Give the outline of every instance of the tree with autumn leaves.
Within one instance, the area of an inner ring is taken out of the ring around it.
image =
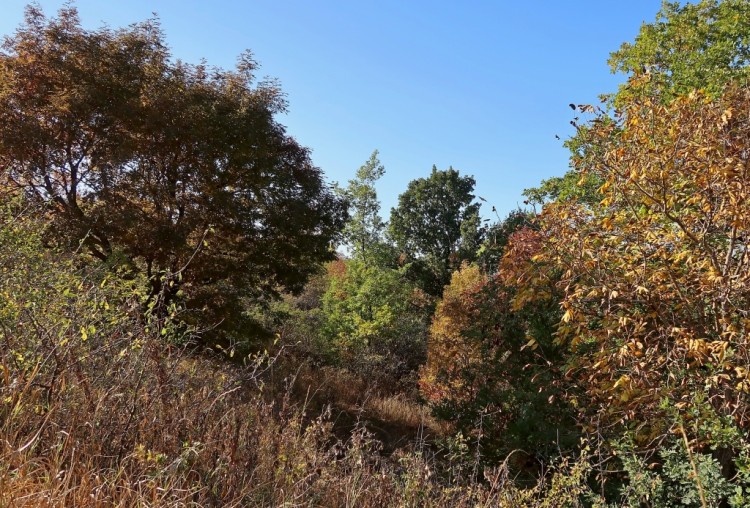
[[[466,263],[454,273],[435,312],[429,332],[427,361],[420,371],[420,388],[423,395],[441,417],[454,423],[481,450],[485,460],[498,461],[515,451],[514,465],[525,474],[538,473],[539,466],[563,450],[571,450],[578,442],[579,435],[575,428],[574,414],[561,393],[566,390],[562,379],[561,348],[553,342],[552,334],[560,315],[554,278],[544,281],[541,277],[535,280],[535,299],[523,302],[515,297],[519,287],[517,279],[541,247],[542,234],[529,227],[518,224],[512,213],[505,222],[518,228],[507,237],[506,254],[496,271],[486,272],[479,265]]]
[[[599,202],[592,204],[569,200],[548,204],[539,218],[546,245],[535,261],[559,269],[563,315],[556,339],[571,346],[570,374],[579,378],[595,404],[590,406],[608,421],[642,423],[634,427],[637,440],[646,444],[671,429],[698,401],[742,427],[746,426],[745,391],[747,319],[747,228],[748,142],[747,23],[750,4],[739,1],[704,1],[694,5],[665,4],[655,24],[644,25],[635,44],[626,44],[612,56],[613,69],[635,72],[614,98],[615,114],[599,113],[578,132],[572,163],[580,181],[599,181]]]
[[[535,348],[559,352],[547,367],[559,375],[536,384],[519,382],[535,378],[534,362],[528,360],[504,388],[520,393],[550,388],[575,412],[583,436],[596,448],[602,493],[613,488],[630,503],[670,507],[672,502],[709,507],[724,501],[742,507],[748,500],[744,490],[750,476],[750,444],[747,437],[750,386],[748,340],[750,298],[748,187],[750,183],[750,89],[747,82],[747,42],[745,25],[750,4],[737,1],[704,1],[694,5],[665,4],[656,24],[644,26],[637,41],[613,54],[614,68],[634,73],[604,107],[579,106],[580,113],[592,116],[569,142],[572,170],[563,178],[551,180],[526,194],[543,208],[526,240],[512,239],[495,278],[503,283],[490,299],[495,313],[509,301],[510,312],[500,312],[495,329],[485,329],[493,313],[478,310],[481,292],[491,279],[468,267],[455,275],[433,320],[426,368],[422,371],[422,393],[437,406],[453,403],[452,420],[460,422],[467,403],[510,413],[502,401],[503,385],[493,385],[494,406],[485,402],[478,392],[490,383],[493,364],[502,375],[512,371],[506,359]],[[548,304],[560,310],[545,329],[509,326],[522,310]],[[486,344],[516,345],[503,357],[487,353]],[[494,430],[504,437],[510,436],[510,419]]]
[[[750,448],[747,439],[750,354],[748,348],[750,293],[749,247],[750,133],[750,88],[729,83],[716,98],[698,90],[665,102],[660,97],[629,100],[614,116],[602,114],[590,121],[580,136],[587,145],[574,162],[582,180],[590,176],[600,183],[600,202],[593,205],[573,199],[547,203],[537,221],[541,238],[537,252],[516,269],[518,290],[514,298],[515,307],[539,301],[539,288],[553,280],[562,314],[554,332],[554,342],[567,350],[562,368],[572,388],[567,398],[578,410],[581,429],[611,451],[619,449],[626,465],[642,455],[664,470],[677,466],[669,461],[669,451],[679,452],[689,466],[695,495],[705,504],[728,496],[718,486],[729,480],[745,482]],[[647,75],[631,78],[631,89],[645,86],[637,81],[651,79]],[[720,479],[709,485],[710,470]]]
[[[298,291],[322,263],[335,258],[330,246],[344,225],[345,203],[334,195],[309,157],[309,151],[289,136],[275,118],[286,106],[281,89],[273,82],[257,82],[253,76],[257,66],[248,53],[240,57],[236,71],[172,61],[156,19],[117,30],[106,28],[90,31],[82,28],[74,7],[64,7],[55,19],[47,19],[37,7],[29,6],[25,23],[4,43],[0,58],[0,175],[3,187],[22,191],[31,200],[42,203],[53,220],[47,234],[48,242],[67,250],[79,249],[93,257],[132,273],[143,273],[149,282],[149,306],[164,315],[175,301],[183,305],[182,319],[198,328],[220,330],[225,339],[246,339],[249,324],[247,304],[267,301],[282,291]]]
[[[565,378],[578,388],[569,399],[578,410],[581,429],[618,456],[629,475],[655,482],[650,488],[633,481],[625,490],[633,502],[677,496],[675,479],[680,459],[686,467],[682,498],[704,506],[728,500],[740,507],[748,500],[742,489],[749,475],[748,416],[748,310],[750,293],[748,263],[748,187],[750,180],[748,153],[750,89],[747,82],[746,39],[747,2],[703,2],[691,6],[664,5],[659,24],[645,25],[637,41],[612,55],[615,68],[636,72],[613,98],[614,110],[580,109],[593,115],[571,142],[574,185],[598,184],[598,199],[554,199],[546,203],[537,222],[544,241],[519,279],[518,304],[534,301],[539,278],[556,275],[562,316],[554,334],[556,343],[566,348]],[[667,52],[667,47],[681,45],[685,54]]]
[[[573,203],[550,204],[541,216],[546,245],[536,260],[557,267],[562,273],[559,286],[565,289],[561,303],[564,313],[557,332],[559,341],[569,344],[573,355],[570,374],[579,377],[595,405],[607,420],[644,422],[636,429],[638,438],[645,443],[671,429],[672,421],[663,417],[673,409],[688,408],[700,398],[721,416],[731,416],[741,428],[747,424],[746,385],[749,360],[747,348],[749,280],[748,261],[748,187],[750,183],[748,151],[750,89],[730,87],[716,100],[697,91],[666,104],[647,100],[631,102],[620,114],[616,122],[595,120],[587,136],[600,148],[600,155],[580,162],[583,171],[602,179],[600,207],[593,209]]]

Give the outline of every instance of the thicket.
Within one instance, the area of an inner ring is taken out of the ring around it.
[[[577,105],[570,171],[525,192],[535,210],[519,210],[493,224],[481,220],[472,177],[437,168],[408,186],[386,222],[374,187],[385,171],[375,151],[346,186],[328,189],[304,149],[273,118],[284,106],[274,83],[253,83],[253,62],[244,57],[235,73],[172,62],[155,21],[120,30],[83,31],[73,8],[48,21],[35,7],[0,55],[0,370],[0,506],[747,506],[750,502],[748,307],[750,303],[750,150],[750,85],[747,81],[750,1],[704,0],[695,4],[664,3],[655,23],[645,24],[635,42],[612,54],[612,68],[630,74],[617,93],[603,98],[602,106]]]
[[[240,366],[217,354],[197,354],[184,347],[186,330],[170,318],[143,315],[142,305],[149,295],[142,281],[123,279],[105,265],[88,263],[77,253],[66,253],[46,247],[39,227],[39,211],[21,199],[5,204],[0,222],[0,326],[2,343],[0,398],[0,503],[4,506],[309,506],[513,506],[548,495],[543,485],[528,489],[515,488],[509,469],[502,465],[482,472],[463,441],[457,440],[449,457],[442,457],[429,445],[412,441],[389,455],[382,453],[383,443],[366,427],[371,414],[414,428],[434,426],[429,417],[402,398],[365,393],[372,388],[358,377],[302,365],[287,367],[282,352],[251,355]],[[561,472],[550,480],[555,490],[584,489],[585,466],[560,464]],[[344,401],[360,419],[343,433],[335,427]]]

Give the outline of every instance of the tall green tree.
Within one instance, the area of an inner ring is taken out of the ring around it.
[[[633,95],[659,95],[665,102],[679,95],[684,95],[695,89],[702,89],[714,96],[720,94],[729,81],[741,81],[746,83],[750,75],[750,3],[746,0],[702,0],[696,3],[664,2],[654,22],[643,24],[638,35],[633,43],[624,43],[619,50],[612,53],[609,62],[613,72],[621,72],[631,75],[645,75],[649,79],[627,82],[621,86],[615,102],[621,104]]]
[[[172,61],[155,19],[118,30],[107,28],[89,31],[82,28],[75,8],[66,7],[53,19],[47,19],[37,7],[27,7],[25,23],[4,43],[0,58],[0,169],[3,181],[45,204],[56,220],[48,235],[62,246],[82,247],[93,256],[105,261],[122,260],[133,270],[143,271],[149,279],[152,304],[163,309],[178,296],[187,303],[186,320],[238,329],[244,300],[273,296],[279,289],[298,290],[322,262],[333,258],[331,244],[343,225],[346,211],[309,158],[309,151],[289,136],[274,117],[286,108],[281,91],[274,82],[255,82],[253,75],[256,65],[247,53],[240,58],[235,72]]]
[[[482,237],[480,227],[479,204],[474,202],[474,177],[462,176],[455,169],[438,170],[434,165],[430,177],[411,180],[406,191],[399,196],[398,206],[392,209],[389,231],[399,250],[406,256],[408,261],[415,263],[415,271],[420,274],[424,291],[439,297],[444,286],[449,283],[452,271],[458,268],[462,261],[474,259]]]
[[[347,200],[349,208],[349,219],[344,229],[343,237],[344,243],[349,249],[352,256],[365,262],[378,262],[385,254],[386,248],[384,236],[386,225],[380,216],[380,204],[375,186],[376,182],[385,174],[385,169],[378,158],[378,151],[375,150],[366,163],[359,168],[354,179],[350,180],[346,188],[337,190],[340,196]]]

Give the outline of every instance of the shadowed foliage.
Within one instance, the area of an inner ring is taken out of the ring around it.
[[[64,8],[55,19],[46,19],[37,8],[28,7],[25,24],[5,41],[0,59],[0,166],[4,182],[23,189],[30,198],[46,203],[55,220],[47,233],[50,241],[67,248],[82,247],[93,256],[146,274],[150,285],[150,305],[165,309],[178,296],[187,302],[186,320],[233,331],[243,322],[242,300],[274,295],[279,289],[298,291],[323,260],[333,259],[330,245],[343,224],[345,209],[323,181],[321,171],[311,163],[307,150],[290,137],[273,116],[286,108],[282,93],[274,82],[254,82],[255,62],[245,53],[234,72],[172,61],[155,19],[123,29],[83,30],[74,8]]]

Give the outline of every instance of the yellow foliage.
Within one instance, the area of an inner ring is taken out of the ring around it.
[[[750,306],[750,166],[747,153],[750,148],[750,89],[729,89],[720,99],[709,99],[699,91],[668,104],[632,101],[623,111],[619,122],[594,121],[586,138],[592,149],[579,162],[579,170],[599,178],[602,201],[598,206],[588,207],[571,202],[547,204],[540,217],[544,248],[537,256],[548,260],[561,276],[558,287],[563,293],[561,306],[564,311],[558,331],[559,340],[568,343],[574,356],[571,375],[580,374],[579,381],[606,418],[620,419],[657,412],[665,396],[676,401],[705,389],[718,396],[711,398],[717,410],[744,420],[746,399],[731,391],[748,391],[746,372],[750,351],[748,340],[750,329],[745,313]],[[521,281],[530,285],[534,280],[529,276]],[[736,372],[734,382],[726,372]]]
[[[459,270],[453,273],[450,285],[446,286],[442,300],[437,307],[430,330],[428,342],[428,357],[426,365],[420,370],[420,386],[425,397],[435,403],[448,397],[456,400],[463,400],[471,397],[471,387],[466,386],[462,374],[467,368],[481,361],[479,345],[468,341],[465,334],[476,322],[479,316],[473,300],[474,293],[486,283],[487,279],[477,266],[465,264]]]

